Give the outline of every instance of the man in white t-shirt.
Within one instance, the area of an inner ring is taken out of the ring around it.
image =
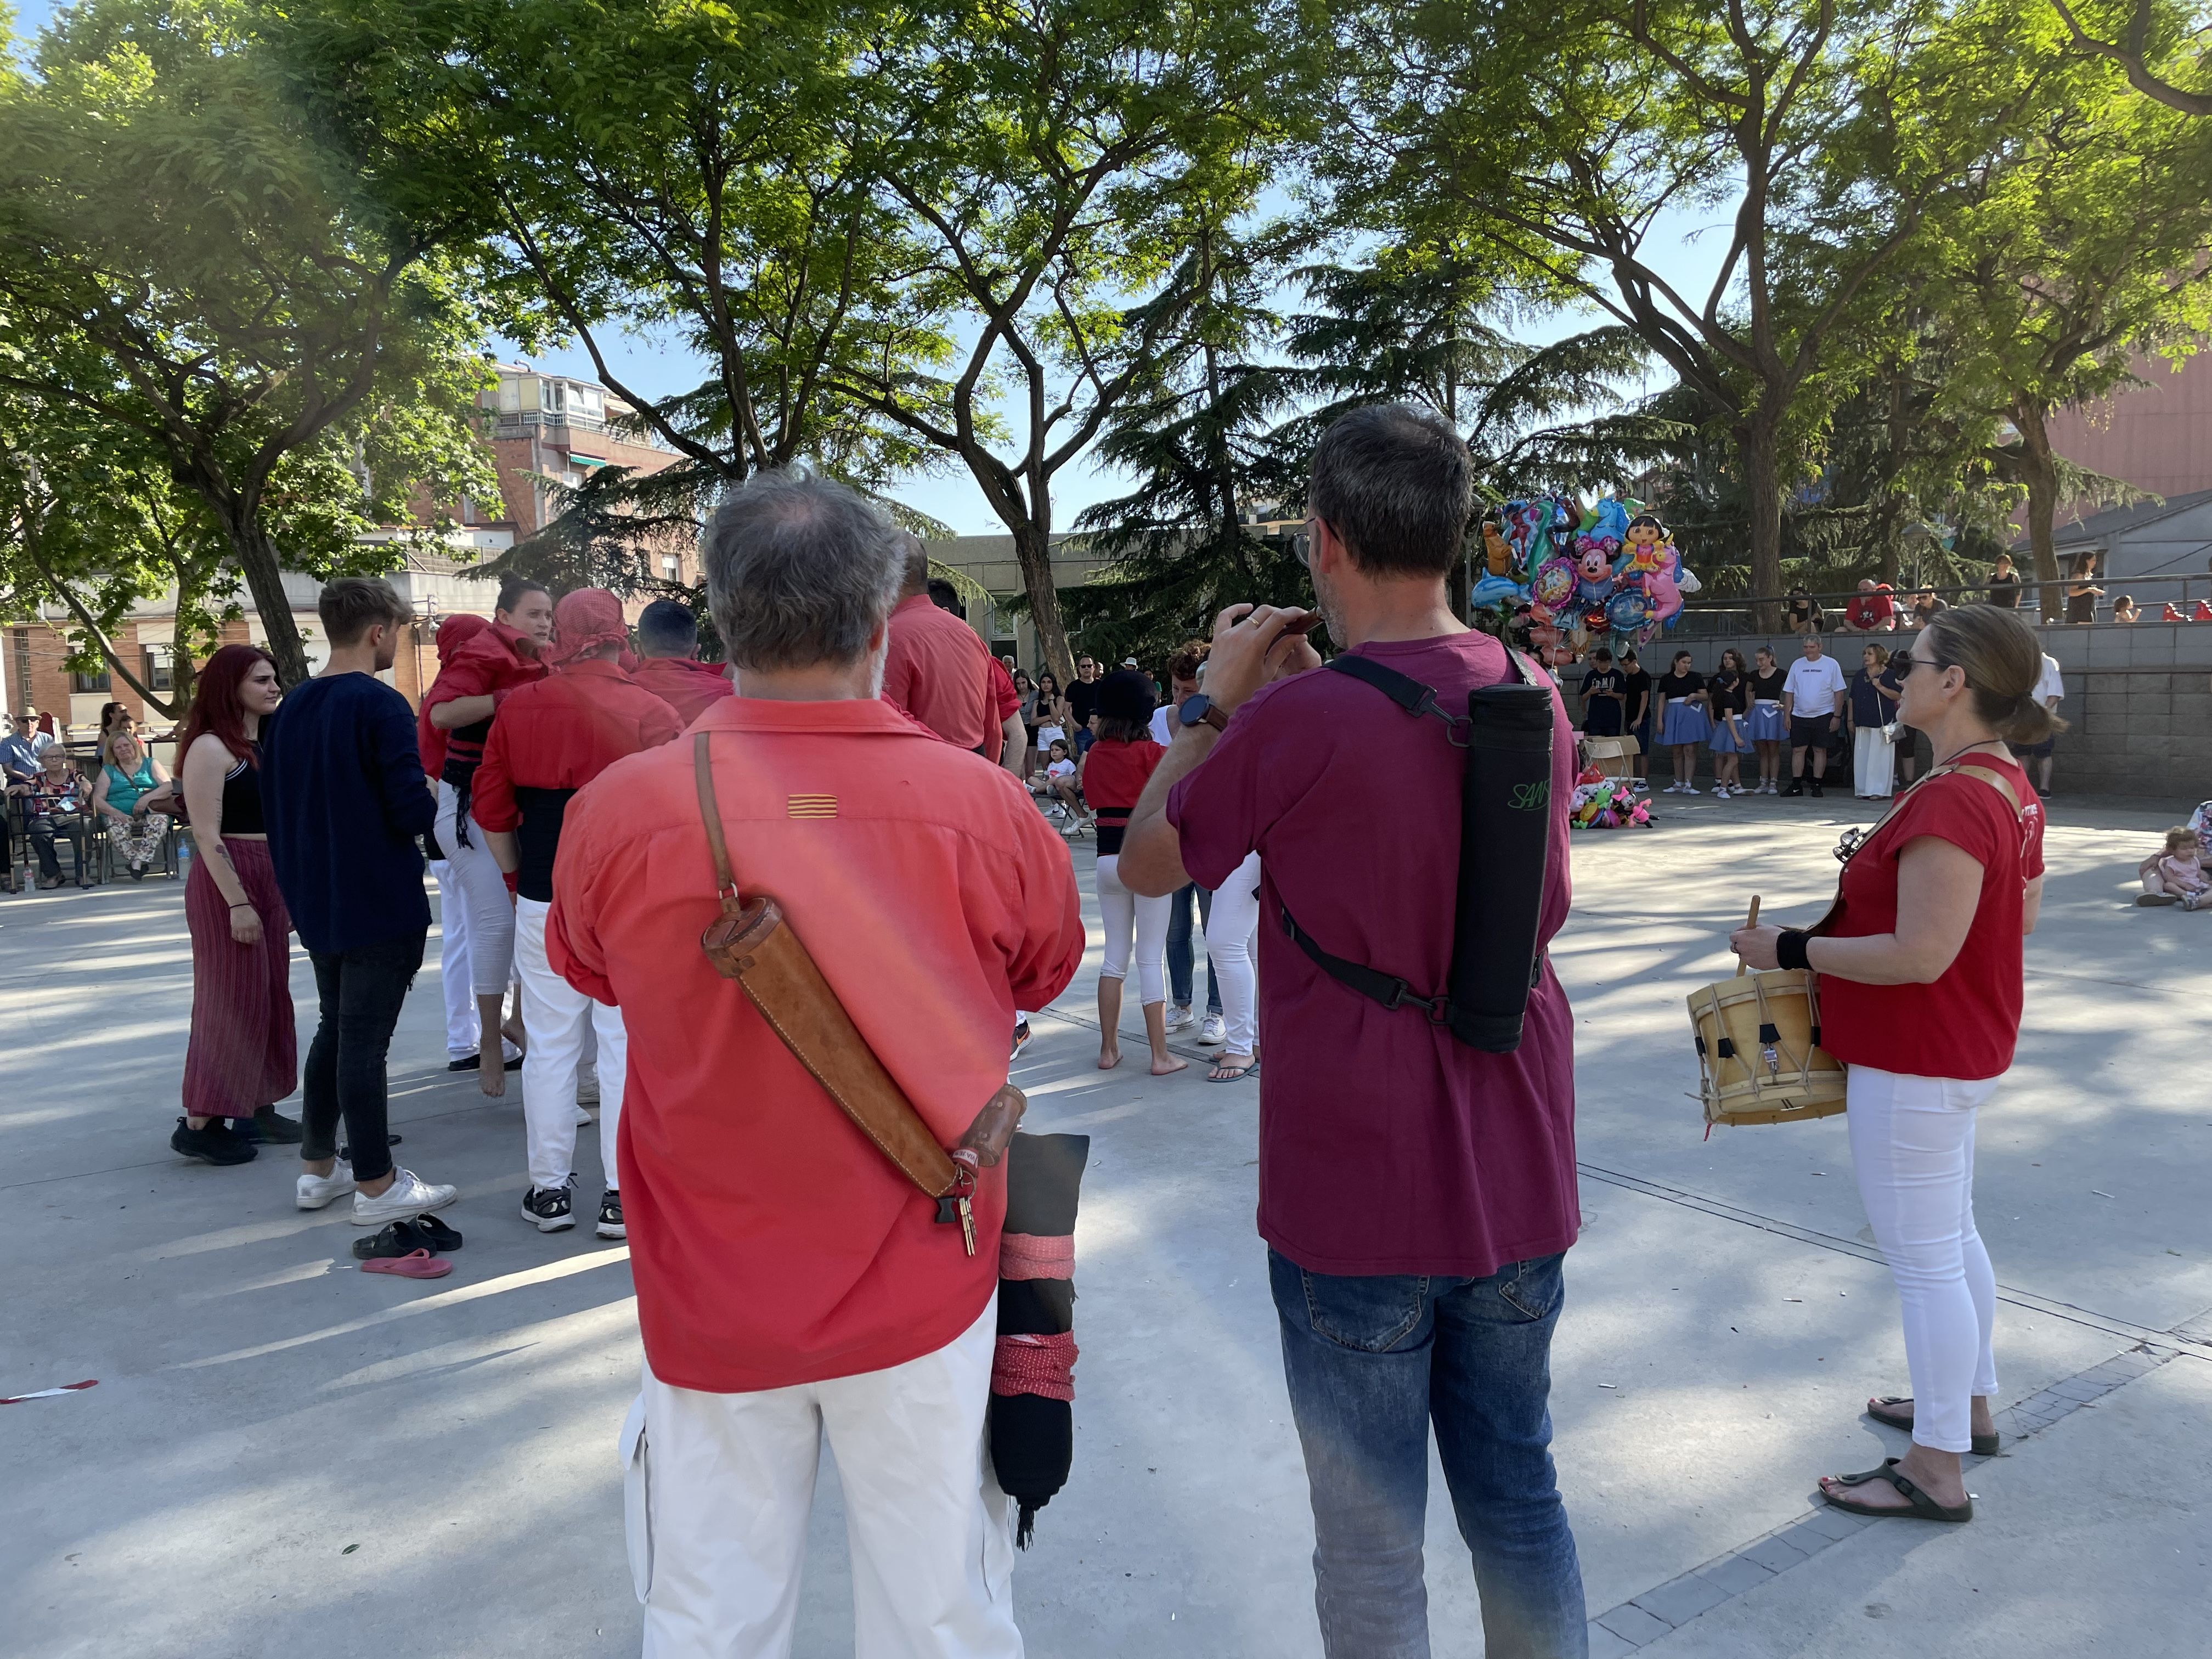
[[[1825,654],[1819,633],[1808,631],[1802,637],[1802,658],[1792,665],[1785,678],[1783,700],[1792,749],[1792,779],[1784,795],[1801,796],[1808,750],[1812,751],[1813,769],[1810,791],[1814,797],[1822,796],[1829,735],[1837,729],[1847,684],[1840,665]]]
[[[2043,653],[2041,672],[2032,695],[2045,708],[2055,712],[2064,695],[2063,678],[2058,663],[2048,653]],[[2038,793],[2046,796],[2051,793],[2051,778],[2056,734],[2036,744],[2021,747],[2014,757],[2023,763],[2032,757],[2039,761]]]

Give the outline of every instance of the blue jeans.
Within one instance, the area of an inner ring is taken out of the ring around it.
[[[1193,999],[1194,958],[1192,916],[1193,900],[1201,927],[1209,922],[1212,891],[1188,882],[1170,896],[1170,919],[1165,949],[1170,1000],[1177,1007],[1189,1008]],[[1207,1012],[1218,1014],[1223,1011],[1219,986],[1209,951],[1206,960],[1208,987]]]
[[[1430,1652],[1423,1569],[1430,1424],[1480,1591],[1487,1659],[1586,1659],[1589,1637],[1578,1560],[1549,1455],[1548,1348],[1564,1295],[1561,1255],[1508,1265],[1486,1279],[1310,1273],[1271,1249],[1270,1280],[1280,1321],[1288,1391],[1306,1462],[1316,1527],[1316,1604],[1327,1659],[1426,1659]]]

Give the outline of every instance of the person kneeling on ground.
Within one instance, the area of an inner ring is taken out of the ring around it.
[[[2136,902],[2144,906],[2179,904],[2187,911],[2212,906],[2212,875],[2208,875],[2202,863],[2203,848],[2196,831],[2185,826],[2177,826],[2166,832],[2164,850],[2146,859],[2137,870],[2144,890]]]
[[[789,1654],[822,1437],[835,1449],[853,1547],[858,1653],[924,1659],[1018,1659],[1023,1644],[1012,1613],[1012,1513],[984,1455],[1006,1190],[1003,1170],[983,1167],[973,1196],[974,1247],[847,1118],[748,999],[701,950],[702,933],[720,915],[705,801],[734,860],[733,898],[772,899],[836,999],[941,1146],[958,1145],[1006,1082],[1015,1011],[1042,1009],[1072,981],[1085,946],[1073,869],[1052,829],[1006,770],[926,731],[880,696],[888,619],[902,578],[899,532],[860,495],[823,477],[767,471],[728,495],[707,528],[702,551],[714,617],[738,673],[737,696],[710,704],[681,740],[617,759],[567,805],[544,931],[549,964],[580,992],[623,1010],[629,1071],[620,1127],[621,1190],[645,1354],[641,1391],[623,1431],[634,1570],[653,1659],[749,1659]]]

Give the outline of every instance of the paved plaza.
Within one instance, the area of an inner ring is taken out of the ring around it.
[[[2028,944],[2028,1004],[2018,1063],[1982,1119],[1978,1212],[2003,1298],[1997,1335],[2007,1449],[1969,1462],[1978,1518],[1861,1524],[1816,1505],[1814,1480],[1904,1448],[1859,1414],[1865,1396],[1907,1391],[1895,1298],[1859,1208],[1841,1121],[1703,1133],[1685,994],[1731,970],[1722,935],[1763,894],[1768,920],[1804,922],[1826,902],[1836,868],[1828,849],[1867,805],[1659,797],[1660,827],[1577,836],[1574,910],[1553,957],[1576,1005],[1583,1233],[1553,1352],[1559,1474],[1588,1579],[1594,1655],[2201,1657],[2212,1650],[2212,915],[2135,908],[2133,871],[2172,807],[2054,805],[2042,930]],[[455,1273],[424,1285],[356,1272],[346,1209],[293,1206],[290,1149],[234,1170],[168,1151],[191,978],[179,892],[167,881],[0,901],[0,1184],[9,1199],[9,1293],[0,1301],[0,1394],[96,1378],[99,1386],[0,1412],[0,1649],[14,1659],[635,1655],[640,1620],[623,1549],[616,1436],[641,1359],[627,1254],[589,1229],[544,1237],[515,1213],[525,1183],[519,1077],[504,1101],[445,1071],[434,941],[393,1044],[393,1122],[403,1162],[461,1188]],[[1077,1466],[1015,1577],[1029,1650],[1041,1659],[1311,1659],[1313,1534],[1255,1231],[1256,1087],[1095,1069],[1095,928],[1085,970],[1037,1028],[1014,1076],[1031,1101],[1029,1127],[1094,1138],[1078,1248]],[[805,1659],[852,1654],[845,1546],[826,1459],[796,1650]],[[1482,1648],[1471,1581],[1438,1477],[1430,1514],[1431,1616],[1438,1659]],[[310,1025],[312,984],[302,953],[293,982]]]

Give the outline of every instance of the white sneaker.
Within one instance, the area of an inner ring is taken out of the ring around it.
[[[580,1067],[576,1099],[580,1107],[595,1107],[600,1104],[601,1099],[599,1079],[595,1066]]]
[[[1648,793],[1649,789],[1648,781],[1639,778],[1632,781],[1631,786],[1632,792],[1637,793]]]
[[[1225,1042],[1225,1024],[1222,1014],[1210,1012],[1205,1018],[1196,1042],[1203,1046],[1218,1045]]]
[[[1169,1034],[1186,1029],[1194,1024],[1194,1016],[1189,1005],[1170,1005],[1164,1028]]]
[[[383,1194],[373,1197],[356,1190],[351,1223],[360,1226],[378,1226],[390,1221],[405,1218],[444,1207],[455,1200],[459,1192],[455,1186],[425,1183],[410,1170],[396,1168],[392,1183]]]
[[[575,1125],[580,1127],[593,1124],[596,1121],[592,1113],[580,1103],[575,1109]]]
[[[336,1200],[357,1190],[349,1164],[343,1159],[334,1161],[332,1174],[326,1177],[303,1171],[298,1177],[296,1186],[296,1203],[302,1210],[317,1210],[325,1207]]]
[[[1687,794],[1695,795],[1700,794],[1701,791],[1695,785],[1685,784],[1682,787],[1682,792]]]

